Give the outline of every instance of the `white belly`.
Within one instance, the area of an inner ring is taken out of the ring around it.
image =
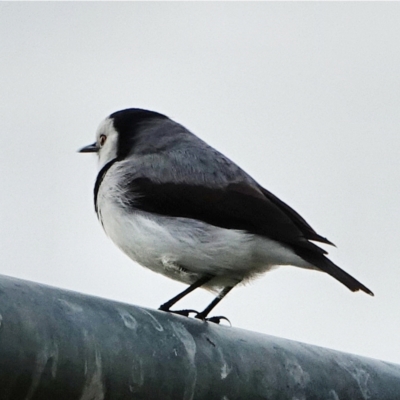
[[[118,247],[132,259],[143,266],[174,279],[190,284],[204,274],[216,275],[215,279],[210,282],[209,286],[214,287],[229,286],[243,280],[247,280],[280,265],[293,265],[306,268],[310,267],[290,249],[285,247],[274,241],[242,231],[221,228],[209,225],[192,219],[157,216],[141,211],[135,211],[128,213],[122,208],[111,200],[99,197],[98,206],[100,211],[99,216],[105,231]]]

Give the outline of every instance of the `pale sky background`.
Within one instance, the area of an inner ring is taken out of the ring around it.
[[[400,3],[4,3],[0,3],[1,178],[1,208],[0,273],[155,309],[186,287],[134,264],[106,237],[94,214],[92,192],[97,171],[96,156],[78,154],[75,150],[94,141],[95,130],[102,119],[115,110],[131,107],[146,108],[167,114],[234,160],[262,184],[301,214],[319,233],[338,245],[328,249],[333,260],[376,293],[374,299],[362,293],[352,293],[328,275],[284,266],[244,287],[234,289],[215,310],[214,315],[227,315],[234,326],[362,355],[400,363],[400,31]],[[201,290],[178,303],[178,308],[204,309],[213,296]]]

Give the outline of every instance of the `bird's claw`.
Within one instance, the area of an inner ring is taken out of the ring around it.
[[[227,321],[231,327],[232,325],[232,324],[229,319],[223,316],[213,316],[215,317],[207,318],[206,321],[215,323],[220,324],[220,321],[223,320]]]
[[[183,310],[161,310],[164,311],[169,312],[175,314],[176,314],[188,317],[191,313],[198,314],[199,314],[199,312],[195,310],[191,309],[185,309]]]
[[[223,316],[216,316],[208,318],[206,318],[200,313],[196,313],[198,314],[194,317],[197,319],[203,320],[203,321],[215,323],[219,325],[221,320],[224,320],[228,322],[231,327],[232,325],[229,319]]]
[[[231,327],[232,325],[229,319],[223,316],[216,316],[208,318],[207,318],[202,313],[192,309],[174,310],[164,309],[160,306],[159,310],[187,317],[189,317],[191,313],[195,314],[194,318],[204,321],[209,322],[220,324],[221,320],[224,320],[228,322]]]

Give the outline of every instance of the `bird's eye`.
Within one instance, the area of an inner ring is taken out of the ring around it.
[[[107,137],[106,135],[100,135],[99,141],[100,147],[102,147],[106,141]]]

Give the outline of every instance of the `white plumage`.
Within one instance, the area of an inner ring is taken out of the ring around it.
[[[137,109],[129,109],[114,113],[100,124],[94,144],[84,147],[80,152],[97,152],[99,159],[99,169],[94,192],[96,212],[106,233],[118,247],[132,259],[141,265],[175,280],[190,284],[188,288],[160,307],[163,311],[170,311],[170,307],[197,287],[204,287],[211,290],[222,289],[216,299],[203,311],[197,314],[197,318],[205,319],[218,302],[236,285],[247,281],[280,265],[289,265],[326,272],[354,291],[361,290],[372,295],[371,291],[328,259],[324,250],[315,245],[314,241],[331,244],[327,239],[317,234],[307,222],[291,208],[261,186],[233,162],[183,127],[165,116],[154,112]],[[210,319],[218,323],[219,318]]]
[[[122,197],[117,184],[118,175],[113,173],[119,168],[114,166],[107,172],[107,177],[103,181],[98,194],[98,207],[99,217],[106,233],[120,249],[132,259],[142,265],[156,272],[185,283],[192,283],[204,273],[217,276],[205,286],[210,287],[225,287],[250,279],[261,273],[266,272],[280,265],[290,265],[307,268],[313,267],[278,242],[239,230],[219,228],[194,219],[157,216],[138,210],[131,210],[127,213],[120,203]]]

